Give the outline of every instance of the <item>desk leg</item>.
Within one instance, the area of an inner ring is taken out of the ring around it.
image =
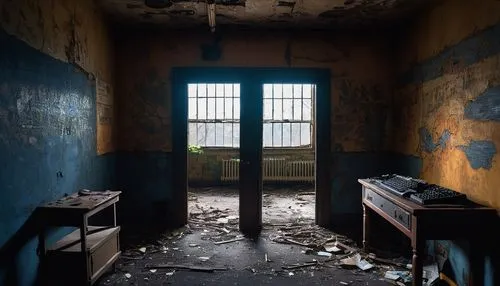
[[[413,286],[421,286],[423,282],[423,257],[425,249],[425,240],[420,239],[415,237],[413,242],[412,240],[413,253],[412,262],[412,268]]]
[[[41,271],[41,275],[40,279],[42,285],[45,285],[45,283],[48,283],[48,277],[46,261],[46,228],[42,227],[39,234],[39,239],[38,250],[39,260]]]
[[[85,277],[84,275],[85,280],[84,280],[82,285],[89,285],[90,278],[89,275],[90,271],[90,267],[88,259],[86,249],[87,251],[87,244],[86,240],[87,232],[87,226],[88,222],[86,217],[84,217],[81,223],[80,228],[81,253],[82,257],[82,263],[85,267]]]
[[[369,210],[364,204],[362,205],[363,209],[363,249],[366,253],[368,250],[368,237],[370,230],[370,225]]]

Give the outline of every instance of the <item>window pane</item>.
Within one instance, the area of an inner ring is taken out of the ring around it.
[[[311,98],[312,92],[312,85],[308,84],[304,84],[303,87],[303,97],[306,98]]]
[[[294,99],[293,105],[294,113],[293,119],[296,120],[302,120],[302,112],[301,108],[302,104],[301,105],[302,101],[299,99]]]
[[[264,123],[263,126],[263,147],[271,147],[273,146],[272,141],[273,136],[272,131],[272,124],[270,123]]]
[[[197,138],[197,123],[189,123],[188,126],[188,144],[191,145],[198,145]]]
[[[234,119],[240,119],[240,100],[239,98],[235,98],[234,101]]]
[[[304,99],[303,102],[303,120],[311,120],[311,112],[312,110],[311,99]]]
[[[205,84],[198,84],[198,97],[206,97],[207,95],[207,85]]]
[[[280,123],[274,123],[273,126],[273,146],[276,147],[281,147],[282,145],[282,124]]]
[[[188,118],[191,119],[197,119],[197,108],[196,104],[197,102],[197,98],[188,98],[188,114],[189,112]]]
[[[215,124],[213,123],[206,123],[206,146],[214,146],[216,145],[215,134]]]
[[[240,97],[240,84],[234,84],[233,87],[233,93],[234,97]]]
[[[208,95],[206,96],[211,97],[215,97],[215,84],[207,84],[208,90]]]
[[[283,102],[283,119],[288,120],[294,119],[293,118],[293,110],[292,106],[293,104],[293,100],[291,99],[284,99]]]
[[[208,102],[207,119],[215,119],[215,98],[208,98]]]
[[[224,98],[216,98],[216,118],[219,119],[225,119],[224,112]]]
[[[310,123],[301,123],[301,145],[308,145],[311,143],[310,138],[311,140],[311,132],[310,127],[311,127]]]
[[[216,139],[215,146],[223,146],[224,142],[224,131],[223,127],[224,127],[222,123],[216,123],[215,126],[215,135]]]
[[[292,144],[291,144],[293,147],[300,146],[301,137],[300,136],[300,123],[292,123],[291,126],[291,134]]]
[[[202,146],[206,146],[206,123],[197,123],[197,141],[196,145]]]
[[[290,147],[291,145],[291,124],[289,123],[283,123],[283,146],[286,147]]]
[[[233,124],[231,123],[224,123],[224,146],[227,147],[232,147],[233,141],[233,132],[232,128]]]
[[[240,137],[240,127],[239,123],[234,123],[233,126],[233,147],[239,147]]]
[[[224,97],[229,98],[227,97],[232,97],[233,95],[233,85],[231,84],[225,84],[224,87]]]
[[[293,94],[294,98],[301,98],[302,94],[302,85],[298,84],[295,84],[293,87]]]
[[[228,119],[232,119],[233,117],[233,99],[231,98],[225,98],[225,118]]]
[[[272,98],[272,86],[274,85],[270,84],[264,84],[263,87],[263,98]]]
[[[198,98],[198,119],[207,119],[207,98]]]
[[[292,98],[293,96],[293,90],[292,92],[293,85],[291,84],[284,84],[283,87],[283,98]]]
[[[225,93],[224,92],[224,84],[216,84],[216,97],[224,97]]]
[[[276,98],[281,98],[283,97],[282,90],[282,85],[280,84],[274,84],[273,87],[273,97]]]
[[[271,99],[265,99],[263,100],[264,104],[263,109],[264,119],[267,120],[272,119],[273,105],[273,100]]]
[[[277,120],[281,120],[283,115],[282,99],[274,99],[273,105],[274,105],[273,115],[273,119]]]
[[[199,85],[195,84],[188,84],[188,97],[196,97],[197,95],[197,86]]]

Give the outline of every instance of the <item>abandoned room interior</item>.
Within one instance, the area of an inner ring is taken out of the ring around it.
[[[135,0],[0,0],[0,285],[448,285],[499,285],[498,214],[500,199],[500,1],[494,0]]]

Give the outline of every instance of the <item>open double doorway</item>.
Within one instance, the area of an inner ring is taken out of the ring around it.
[[[188,213],[207,212],[209,208],[227,212],[220,220],[239,219],[239,229],[246,233],[259,233],[264,222],[291,222],[302,219],[315,220],[317,224],[327,226],[330,217],[329,170],[330,146],[330,114],[329,73],[323,70],[311,69],[237,69],[184,68],[173,71],[173,108],[174,202],[178,209],[178,223],[183,224],[187,221]]]

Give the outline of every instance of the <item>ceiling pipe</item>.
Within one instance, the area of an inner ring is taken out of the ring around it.
[[[215,20],[215,14],[216,16],[215,9],[215,0],[208,0],[206,1],[207,5],[207,10],[208,22],[211,32],[215,32],[216,23]]]

